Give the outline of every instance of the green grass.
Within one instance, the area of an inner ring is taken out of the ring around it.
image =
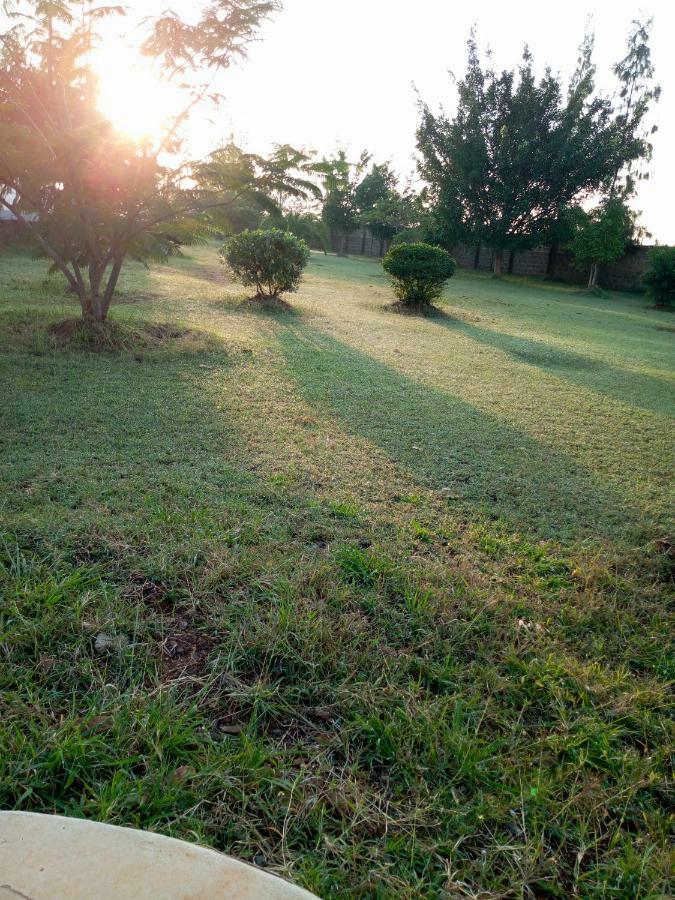
[[[396,314],[378,263],[315,254],[292,311],[256,309],[220,272],[214,246],[165,266],[128,268],[113,316],[124,339],[109,352],[56,346],[47,329],[78,309],[42,265],[18,253],[0,257],[0,806],[94,818],[195,840],[268,867],[325,897],[523,897],[654,898],[668,896],[672,661],[672,420],[675,409],[672,321],[639,297],[615,294],[601,298],[551,284],[458,273],[437,312],[424,318]]]

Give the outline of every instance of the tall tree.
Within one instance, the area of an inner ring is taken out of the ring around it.
[[[612,69],[619,82],[618,98],[619,104],[617,115],[619,151],[607,192],[612,197],[618,194],[626,198],[634,194],[636,181],[648,177],[648,173],[639,163],[651,160],[652,151],[651,136],[658,130],[656,125],[649,126],[647,120],[651,105],[659,100],[661,89],[654,81],[655,70],[652,62],[649,42],[653,19],[643,21],[635,20],[629,33],[625,55]]]
[[[583,76],[576,88],[565,101],[560,81],[547,69],[539,80],[534,77],[532,57],[526,47],[519,69],[499,72],[482,65],[473,33],[468,42],[468,70],[458,85],[458,113],[451,120],[442,110],[437,116],[424,104],[417,136],[420,172],[428,186],[428,194],[440,217],[454,224],[459,238],[494,248],[494,274],[501,275],[504,250],[518,250],[536,243],[569,203],[591,195],[617,163],[621,150],[609,100],[590,96],[588,75]]]
[[[261,22],[277,8],[275,0],[211,0],[201,10],[197,20],[185,21],[169,10],[152,22],[142,52],[160,62],[165,79],[180,83],[186,98],[155,143],[138,146],[118,134],[96,109],[96,83],[90,67],[90,53],[103,15],[123,13],[119,7],[96,7],[73,0],[41,0],[37,4],[16,0],[5,8],[15,17],[8,31],[0,36],[0,206],[10,209],[79,298],[84,318],[105,321],[126,258],[170,254],[201,231],[195,216],[202,208],[199,192],[186,186],[190,168],[181,153],[181,130],[194,107],[208,99],[218,100],[211,87],[216,74],[244,55]],[[252,182],[241,189],[256,189]]]
[[[637,215],[628,204],[635,194],[637,181],[649,177],[646,165],[652,157],[651,135],[656,131],[656,126],[649,127],[648,116],[652,104],[658,101],[661,89],[655,82],[649,39],[652,20],[644,22],[634,21],[628,36],[626,54],[613,68],[618,84],[614,139],[616,147],[614,167],[610,169],[601,187],[600,202],[589,212],[579,209],[573,210],[567,221],[573,226],[569,245],[578,266],[589,265],[588,289],[593,289],[597,283],[600,266],[614,262],[624,254],[628,244],[645,231],[637,226]]]

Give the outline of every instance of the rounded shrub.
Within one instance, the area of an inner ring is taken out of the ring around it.
[[[444,249],[424,243],[399,244],[392,246],[383,260],[383,267],[391,278],[395,295],[403,303],[413,305],[427,305],[440,296],[445,282],[454,274],[456,266],[454,259]]]
[[[262,298],[277,298],[281,293],[296,291],[304,269],[310,257],[309,249],[304,241],[289,232],[274,228],[270,229],[243,232],[230,238],[220,252],[224,263],[235,277],[247,286],[255,286],[258,296]]]
[[[656,307],[670,309],[675,303],[675,247],[663,246],[653,248],[650,253],[648,270],[643,277],[643,282],[654,299]]]

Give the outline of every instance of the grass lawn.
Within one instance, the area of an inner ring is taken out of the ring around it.
[[[316,255],[291,310],[262,311],[223,278],[212,246],[165,266],[128,268],[113,318],[122,323],[170,323],[175,340],[116,353],[54,348],[47,325],[78,313],[59,280],[45,278],[45,265],[16,252],[0,260],[0,807],[83,816],[198,841],[275,871],[326,897],[520,897],[653,898],[669,896],[669,753],[672,748],[672,620],[668,616],[673,527],[674,318],[627,294],[590,297],[571,288],[459,272],[436,314],[425,317],[396,314],[378,262]]]

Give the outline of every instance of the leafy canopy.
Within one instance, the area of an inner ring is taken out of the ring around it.
[[[650,36],[653,19],[644,21],[634,20],[628,38],[625,56],[612,68],[619,84],[619,107],[617,113],[618,140],[620,152],[606,193],[612,196],[618,195],[627,198],[634,194],[636,181],[648,178],[649,172],[643,165],[651,160],[653,147],[650,138],[657,130],[657,125],[649,126],[648,117],[651,106],[659,100],[662,88],[654,82],[655,72],[651,57]]]
[[[612,263],[622,256],[632,235],[634,215],[625,202],[616,197],[609,197],[589,213],[577,208],[572,220],[573,236],[569,245],[577,265],[581,267],[589,263],[599,265]]]
[[[468,64],[466,74],[458,83],[457,113],[451,118],[442,111],[436,115],[423,103],[417,137],[420,173],[427,183],[427,197],[446,233],[464,241],[483,242],[499,251],[523,248],[537,242],[570,202],[592,195],[620,162],[636,152],[634,145],[623,140],[609,100],[593,96],[593,71],[588,48],[565,98],[560,80],[547,69],[539,80],[535,77],[532,56],[526,47],[519,69],[498,72],[482,63],[473,33],[468,42]]]
[[[369,155],[364,151],[356,163],[351,163],[347,158],[346,152],[341,149],[332,157],[323,159],[316,167],[317,172],[321,175],[324,191],[324,199],[322,211],[322,219],[330,229],[340,231],[346,235],[354,231],[359,227],[358,208],[356,198],[356,189],[359,179],[369,160]]]
[[[91,48],[99,38],[99,23],[105,16],[122,14],[120,7],[95,7],[71,0],[31,3],[16,0],[11,6],[10,29],[0,36],[0,205],[10,210],[29,232],[43,254],[51,259],[53,269],[61,272],[80,300],[83,317],[105,320],[126,258],[164,257],[178,251],[183,243],[203,239],[206,230],[198,217],[205,203],[201,187],[188,187],[194,167],[181,154],[181,130],[195,106],[212,98],[211,87],[214,76],[244,54],[261,21],[277,7],[277,3],[252,0],[212,0],[203,7],[194,23],[185,22],[171,11],[150,22],[143,52],[161,61],[165,78],[180,84],[186,99],[155,143],[138,146],[118,134],[96,109],[96,81],[89,64]],[[231,194],[239,197],[245,190],[260,192],[259,170],[242,157]],[[265,170],[265,187],[273,177]],[[220,197],[222,206],[233,197]]]
[[[414,198],[411,192],[401,193],[398,188],[395,174],[391,169],[389,163],[374,164],[355,188],[354,197],[358,213],[359,224],[369,229],[375,237],[383,241],[390,241],[397,234],[412,224],[415,218]]]
[[[304,241],[310,248],[328,253],[330,246],[330,233],[324,221],[316,214],[309,211],[303,212],[288,212],[279,217],[271,217],[270,222],[270,227],[278,227],[293,234]]]

